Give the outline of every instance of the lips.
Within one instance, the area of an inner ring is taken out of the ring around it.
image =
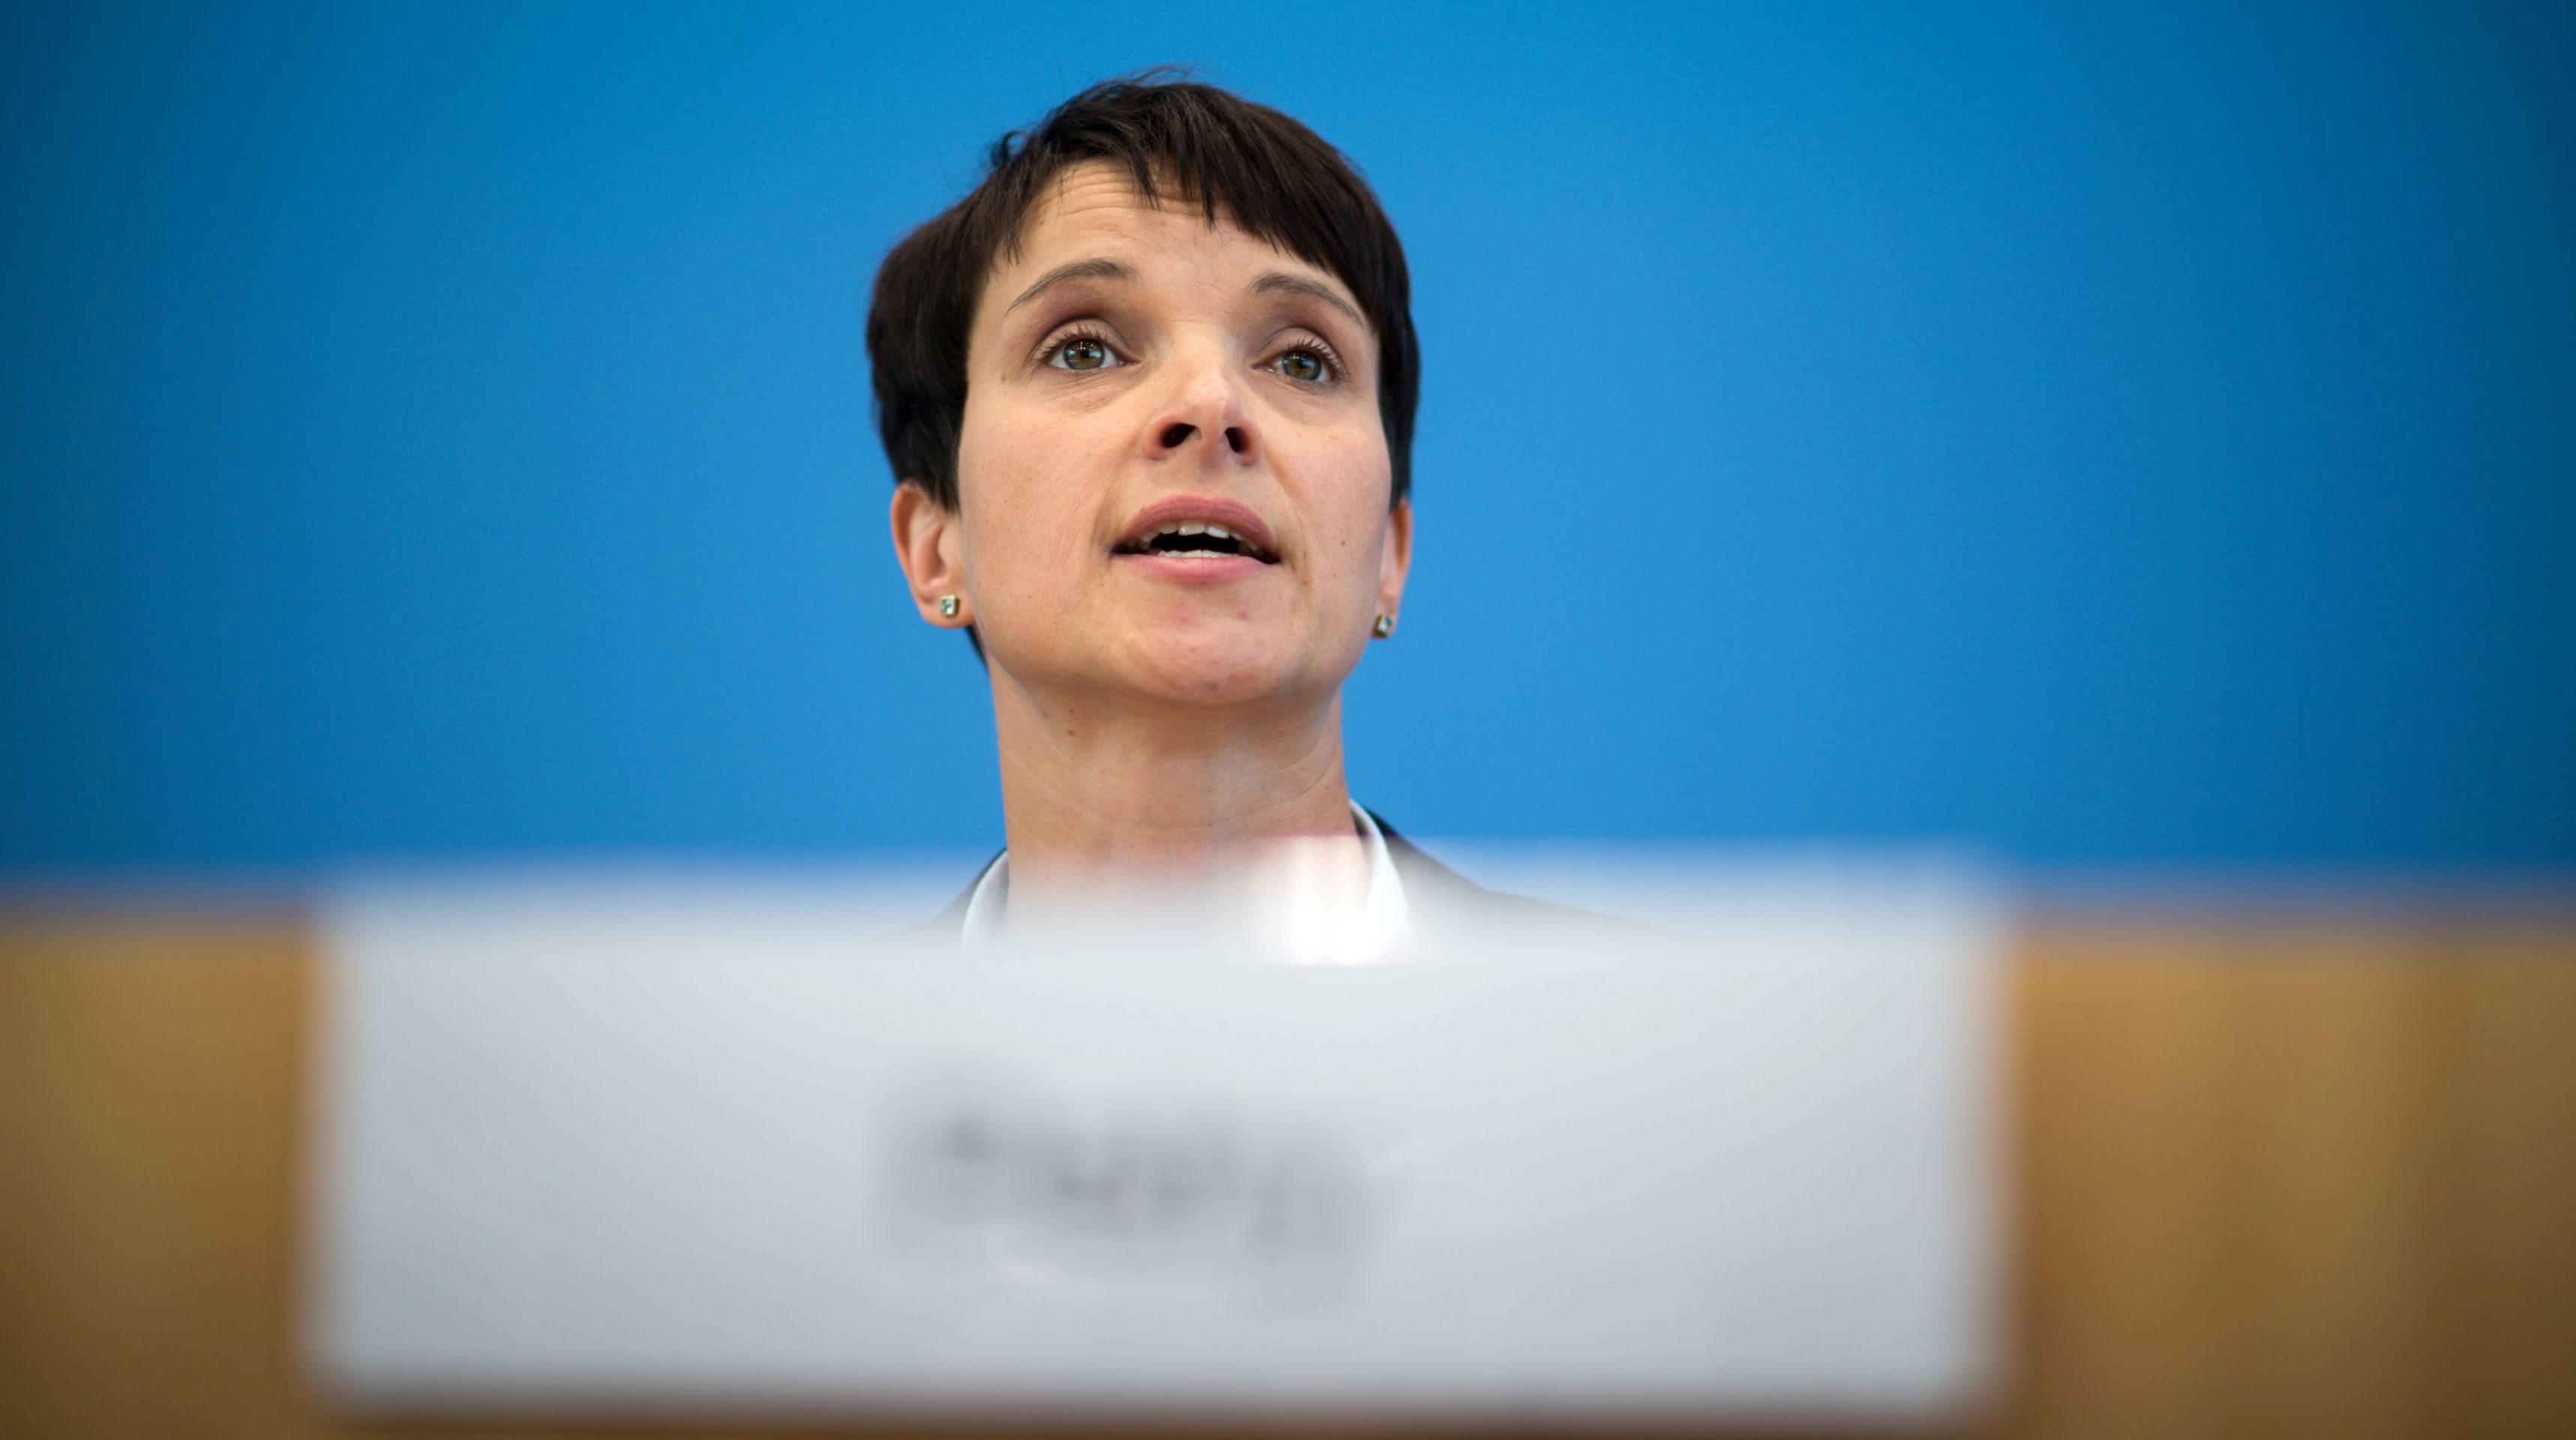
[[[1171,557],[1196,560],[1248,559],[1270,566],[1279,562],[1275,538],[1268,524],[1253,510],[1238,502],[1210,497],[1178,496],[1156,503],[1133,517],[1112,549],[1114,554]]]

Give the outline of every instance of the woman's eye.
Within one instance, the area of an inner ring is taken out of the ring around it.
[[[1330,378],[1329,365],[1317,354],[1309,350],[1295,349],[1284,353],[1275,364],[1277,372],[1289,379],[1310,383],[1318,383]]]
[[[1107,368],[1117,363],[1115,355],[1099,340],[1076,336],[1057,346],[1049,362],[1058,368],[1074,370],[1095,370]]]

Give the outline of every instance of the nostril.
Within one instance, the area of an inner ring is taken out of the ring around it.
[[[1165,429],[1159,438],[1160,445],[1167,449],[1176,448],[1187,442],[1196,431],[1196,427],[1188,423],[1176,422]]]
[[[1236,454],[1246,453],[1250,447],[1247,433],[1239,427],[1228,427],[1224,433],[1229,449]]]

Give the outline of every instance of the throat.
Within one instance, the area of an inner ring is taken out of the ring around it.
[[[1230,858],[1271,842],[1300,837],[1334,837],[1354,834],[1343,765],[1337,700],[1292,714],[1245,715],[1082,695],[1039,696],[995,671],[995,715],[1008,843],[1017,873],[1024,855],[1034,867],[1078,872],[1110,866],[1184,872],[1230,863]]]

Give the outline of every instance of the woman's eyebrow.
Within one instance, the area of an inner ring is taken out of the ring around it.
[[[1105,258],[1093,258],[1066,263],[1047,272],[1006,306],[1005,314],[1059,284],[1080,279],[1098,279],[1118,281],[1134,281],[1138,272],[1123,263]]]
[[[1281,272],[1269,272],[1257,279],[1252,287],[1254,294],[1302,294],[1323,300],[1341,310],[1365,331],[1369,329],[1368,322],[1355,307],[1328,286],[1318,281]]]

